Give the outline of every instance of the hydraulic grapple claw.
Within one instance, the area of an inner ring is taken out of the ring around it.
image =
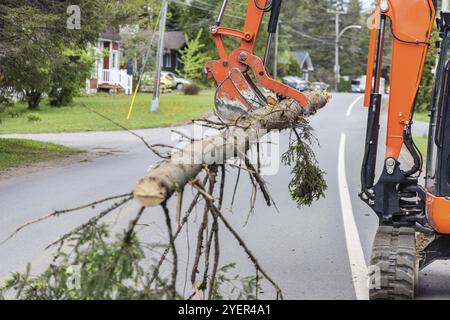
[[[221,21],[228,1],[224,0],[215,25],[210,29],[219,52],[220,59],[205,64],[205,71],[209,79],[214,78],[217,88],[215,102],[217,114],[225,120],[232,120],[248,112],[267,106],[267,101],[256,84],[278,95],[293,99],[304,109],[309,109],[309,103],[307,99],[302,93],[271,78],[268,73],[263,60],[254,54],[254,49],[264,13],[272,11],[268,32],[271,37],[277,30],[279,11],[281,4],[281,0],[248,0],[246,19],[243,31],[226,28],[221,26]],[[241,39],[241,47],[228,54],[223,40],[224,35]],[[271,40],[268,41],[265,58],[267,63]],[[249,76],[249,71],[253,72],[253,78]]]
[[[250,111],[258,109],[267,105],[267,102],[265,97],[249,78],[244,75],[239,69],[234,68],[230,71],[229,75],[217,88],[215,96],[215,105],[217,114],[224,120],[234,120],[240,116]]]

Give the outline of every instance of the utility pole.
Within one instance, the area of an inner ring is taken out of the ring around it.
[[[327,12],[335,14],[335,64],[334,68],[335,76],[335,91],[337,92],[339,91],[340,77],[339,51],[339,45],[340,23],[340,15],[345,13],[343,5],[343,1],[337,1],[336,4],[335,11],[329,10]]]
[[[168,5],[168,0],[163,0],[162,3],[160,24],[159,31],[159,43],[157,52],[156,67],[156,74],[154,88],[154,93],[151,105],[151,112],[157,112],[159,108],[160,85],[161,75],[162,65],[163,67],[164,46],[165,30],[167,17]]]
[[[279,36],[280,22],[278,22],[275,37],[275,45],[274,64],[274,69],[273,78],[276,79],[277,79],[278,73],[278,60],[279,42]]]
[[[335,73],[335,91],[337,92],[339,91],[340,77],[339,53],[339,43],[340,23],[340,16],[341,12],[336,11],[335,14],[336,18],[335,19],[335,30],[336,34],[335,45],[335,69],[334,67]]]
[[[341,32],[340,29],[340,15],[346,13],[343,11],[330,11],[330,10],[326,12],[330,13],[335,14],[336,18],[335,19],[335,30],[336,34],[335,43],[335,65],[334,69],[335,73],[335,91],[337,92],[339,91],[340,77],[341,79],[340,70],[340,65],[339,61],[340,57],[339,55],[340,45],[340,40],[346,31],[350,30],[351,29],[362,29],[362,25],[352,25],[345,27]]]
[[[340,77],[339,53],[340,27],[340,15],[342,14],[346,14],[344,13],[346,12],[337,10],[335,11],[329,10],[326,12],[333,14],[335,14],[335,64],[334,68],[335,80],[334,82],[335,86],[335,91],[337,92],[339,91]]]

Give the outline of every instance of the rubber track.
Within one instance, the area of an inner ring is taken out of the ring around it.
[[[389,226],[380,226],[374,242],[371,261],[372,271],[374,267],[381,272],[381,288],[370,289],[370,300],[409,300],[414,299],[416,282],[415,277],[415,273],[417,269],[416,260],[416,251],[415,230],[411,228],[396,228]]]

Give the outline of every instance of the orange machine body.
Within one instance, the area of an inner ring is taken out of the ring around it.
[[[254,54],[254,50],[258,36],[259,30],[263,19],[264,11],[257,7],[254,0],[249,0],[248,3],[245,23],[242,31],[216,26],[211,27],[211,32],[214,38],[219,54],[219,60],[208,62],[205,66],[205,71],[209,78],[214,78],[217,86],[216,99],[216,106],[218,101],[225,108],[231,108],[237,105],[242,109],[249,111],[265,105],[265,99],[252,81],[248,72],[252,71],[256,80],[261,86],[278,94],[296,100],[300,105],[306,109],[308,108],[308,99],[300,92],[271,78],[267,71],[261,58]],[[241,39],[241,44],[239,48],[228,53],[225,47],[223,39],[224,35]],[[258,0],[259,7],[267,6],[268,0]]]
[[[437,197],[430,193],[427,193],[427,216],[428,220],[433,227],[438,233],[443,234],[450,234],[450,201],[446,198],[441,197]]]
[[[397,160],[404,143],[403,134],[405,126],[409,124],[419,86],[421,81],[432,30],[435,19],[435,10],[432,0],[387,0],[388,6],[388,11],[375,13],[387,16],[390,20],[393,37],[391,70],[386,149],[386,158],[393,158]],[[369,106],[373,85],[373,75],[377,34],[378,30],[374,28],[371,32],[371,41],[369,51],[369,59],[367,69],[367,76],[365,106]]]
[[[390,19],[393,37],[392,50],[392,58],[390,78],[390,92],[388,110],[386,153],[384,157],[398,159],[404,144],[403,134],[405,127],[409,125],[423,73],[424,67],[436,14],[432,0],[387,0],[388,10],[383,12],[380,9],[380,0],[378,0],[378,6],[372,18],[373,25],[379,25],[380,15],[384,15]],[[439,234],[450,234],[450,199],[436,196],[427,191],[426,200],[426,212],[428,221]],[[376,60],[377,41],[379,29],[374,27],[371,31],[367,70],[367,78],[364,104],[367,108],[371,102],[371,98],[374,88],[374,72]]]

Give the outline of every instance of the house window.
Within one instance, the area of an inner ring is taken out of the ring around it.
[[[105,49],[109,51],[110,49],[110,42],[106,41],[104,41],[103,44],[103,49]]]
[[[163,67],[166,68],[171,68],[172,66],[172,57],[170,53],[166,53],[165,55],[164,53],[163,62]]]

